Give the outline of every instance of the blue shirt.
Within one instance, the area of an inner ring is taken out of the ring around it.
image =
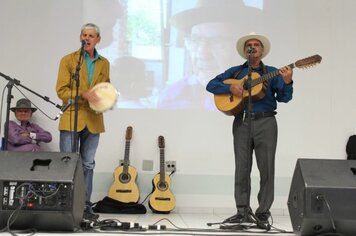
[[[285,84],[283,79],[281,75],[277,75],[269,80],[266,90],[266,94],[262,99],[258,100],[252,102],[252,112],[271,112],[277,110],[277,101],[287,103],[292,99],[293,88],[292,84]],[[230,94],[230,84],[223,83],[224,80],[233,78],[239,70],[240,71],[238,74],[236,79],[240,80],[246,77],[247,79],[248,68],[242,65],[238,65],[230,68],[221,74],[218,75],[208,83],[206,89],[210,92],[214,94]],[[277,70],[277,68],[269,66],[265,66],[266,74]],[[257,68],[253,68],[252,72],[260,73],[258,74],[263,75],[263,70],[262,66]]]
[[[94,53],[95,56],[92,60],[87,52],[84,52],[84,57],[86,62],[88,74],[88,81],[89,87],[91,84],[94,71],[95,63],[95,62],[99,57],[99,55],[95,48]]]

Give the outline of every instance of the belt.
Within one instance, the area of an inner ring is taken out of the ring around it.
[[[240,118],[249,119],[247,118],[251,117],[251,120],[255,120],[266,117],[271,117],[277,114],[278,113],[274,111],[272,112],[263,112],[249,113],[251,114],[246,113],[242,113],[240,114]]]

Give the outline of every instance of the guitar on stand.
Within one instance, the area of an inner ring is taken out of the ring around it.
[[[215,104],[218,109],[219,110],[227,115],[236,115],[243,111],[244,108],[249,95],[247,89],[241,97],[230,94],[215,94],[214,97]],[[258,73],[254,72],[251,75],[252,79],[251,84],[251,92],[252,100],[257,100],[261,99],[265,96],[266,90],[266,83],[274,77],[279,76],[279,69],[260,76]],[[292,69],[296,67],[304,69],[315,65],[321,62],[321,55],[314,55],[309,57],[299,60],[289,65]],[[225,84],[239,84],[244,87],[245,82],[247,79],[247,75],[243,78],[238,80],[233,78],[225,80],[224,81]]]
[[[126,132],[126,136],[125,153],[123,165],[116,168],[114,172],[114,181],[108,193],[108,197],[124,203],[138,203],[140,195],[139,192],[138,187],[136,183],[137,173],[136,169],[129,164],[130,143],[132,136],[132,126],[128,126]]]
[[[159,136],[158,141],[160,152],[160,173],[156,174],[152,182],[153,186],[153,190],[149,202],[149,206],[154,213],[168,213],[174,209],[176,204],[176,199],[170,190],[171,182],[171,177],[165,174],[165,159],[164,155],[165,141],[163,136]]]

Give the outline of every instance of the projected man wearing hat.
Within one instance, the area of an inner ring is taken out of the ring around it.
[[[38,125],[34,123],[30,122],[32,115],[37,109],[32,107],[30,100],[24,98],[17,100],[16,106],[10,109],[15,113],[16,121],[9,121],[8,146],[8,150],[11,151],[34,152],[41,151],[40,142],[48,143],[52,141],[52,137],[51,133],[45,130]]]
[[[233,66],[239,58],[235,52],[235,41],[238,35],[251,28],[252,21],[245,20],[250,17],[258,21],[257,17],[261,14],[261,10],[254,8],[245,6],[241,0],[199,0],[195,7],[178,13],[171,18],[171,23],[178,31],[178,35],[184,38],[184,44],[189,57],[186,60],[184,71],[184,78],[176,82],[170,84],[161,92],[158,106],[161,108],[199,109],[216,110],[211,94],[206,94],[205,87],[209,80],[226,68]]]
[[[258,195],[258,201],[259,205],[255,213],[256,217],[263,223],[268,224],[268,220],[270,216],[270,209],[274,199],[275,154],[277,143],[277,124],[275,116],[278,102],[288,103],[292,98],[293,88],[292,74],[293,75],[292,69],[288,67],[279,69],[279,75],[272,78],[267,85],[265,96],[258,100],[252,102],[252,114],[250,118],[246,116],[247,109],[246,105],[240,113],[236,114],[233,124],[233,129],[235,161],[235,198],[237,210],[237,214],[225,220],[225,222],[236,223],[250,221],[251,210],[250,205],[250,200],[251,184],[250,175],[252,163],[252,152],[255,152],[257,166],[260,174],[260,189]],[[250,58],[250,64],[253,72],[262,75],[277,70],[277,68],[265,65],[261,60],[267,55],[270,50],[270,42],[265,36],[251,33],[240,38],[237,43],[237,50],[240,56],[245,59]],[[206,89],[213,94],[232,94],[239,97],[245,96],[247,92],[241,84],[225,84],[223,80],[234,78],[239,80],[247,76],[248,72],[248,67],[246,62],[245,64],[232,67],[217,76],[208,83]],[[248,124],[249,119],[251,122],[251,130]],[[250,136],[250,142],[247,140]],[[250,149],[247,147],[250,143]]]

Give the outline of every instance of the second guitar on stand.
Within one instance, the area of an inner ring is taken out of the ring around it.
[[[163,136],[158,136],[158,143],[160,151],[160,172],[156,175],[152,181],[153,187],[153,191],[150,197],[149,206],[154,213],[168,213],[175,208],[176,200],[174,194],[170,191],[171,181],[171,177],[165,174],[165,159],[164,155],[165,141]]]

